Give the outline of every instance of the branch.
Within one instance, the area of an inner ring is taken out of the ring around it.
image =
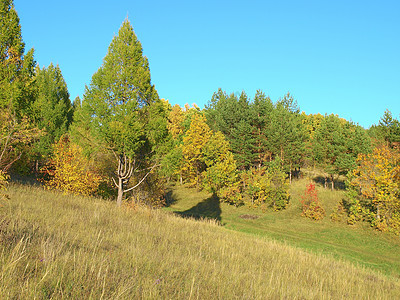
[[[117,188],[119,187],[114,178],[112,177],[111,177],[114,183]]]
[[[140,185],[147,177],[151,172],[153,168],[156,168],[154,167],[158,166],[160,165],[155,165],[151,167],[149,172],[134,186],[122,192],[125,192],[123,193],[128,192],[134,189]]]

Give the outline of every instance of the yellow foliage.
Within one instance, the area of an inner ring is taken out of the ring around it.
[[[3,201],[9,198],[8,197],[8,195],[4,193],[7,189],[7,187],[9,176],[7,174],[0,170],[0,200]],[[0,204],[1,206],[1,202]]]
[[[46,187],[62,190],[67,193],[80,194],[87,196],[92,195],[96,192],[102,180],[101,176],[90,170],[88,161],[82,154],[82,149],[77,145],[70,142],[68,136],[63,136],[58,143],[54,144],[54,156],[42,171],[44,175],[44,180]]]
[[[374,148],[373,153],[367,154],[360,154],[357,160],[358,166],[353,172],[353,179],[351,183],[354,187],[358,188],[362,196],[373,204],[375,210],[376,216],[373,223],[377,229],[384,231],[399,228],[400,218],[400,175],[399,154],[385,146]]]

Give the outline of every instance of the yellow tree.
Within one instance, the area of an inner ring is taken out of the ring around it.
[[[351,182],[352,185],[358,188],[362,196],[370,204],[375,215],[374,223],[378,229],[384,231],[388,229],[397,232],[400,230],[400,175],[399,154],[385,146],[374,148],[373,153],[367,154],[360,154],[357,160],[358,166],[353,172],[353,179]]]
[[[168,123],[167,127],[172,136],[174,140],[178,139],[179,136],[183,134],[184,130],[183,121],[184,123],[185,115],[181,107],[177,104],[175,104],[172,108],[169,114],[168,119]]]
[[[101,176],[89,168],[89,163],[82,153],[82,148],[75,144],[70,142],[68,136],[64,135],[60,139],[54,146],[54,153],[52,158],[42,170],[45,185],[49,188],[54,188],[68,193],[85,195],[86,196],[93,195],[97,190],[102,180]]]
[[[188,182],[190,186],[196,186],[198,189],[200,186],[201,178],[201,174],[206,168],[206,164],[205,164],[202,151],[204,147],[208,142],[212,135],[212,131],[206,123],[206,119],[203,115],[199,114],[194,114],[191,121],[189,130],[188,130],[183,138],[182,153],[183,157],[182,172]]]

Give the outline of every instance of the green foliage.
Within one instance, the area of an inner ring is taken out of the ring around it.
[[[137,38],[129,21],[125,19],[118,33],[113,39],[101,66],[93,76],[90,86],[86,88],[81,106],[75,113],[71,132],[75,140],[83,140],[82,144],[86,149],[91,148],[88,152],[107,151],[112,151],[117,159],[116,171],[117,177],[115,181],[118,191],[117,203],[121,205],[123,194],[134,188],[128,186],[134,169],[154,168],[156,164],[153,160],[166,151],[161,145],[168,136],[165,107],[159,98],[157,92],[151,82],[148,59],[143,55],[141,43]]]
[[[59,140],[62,135],[66,133],[72,120],[73,111],[66,84],[59,67],[52,64],[47,68],[41,68],[37,67],[36,72],[37,95],[32,107],[32,113],[34,121],[38,128],[44,131],[45,133],[36,145],[36,150],[39,156],[43,156],[45,157],[51,154],[52,146],[55,142]]]
[[[264,209],[271,207],[275,210],[280,210],[285,209],[289,202],[290,196],[288,183],[287,185],[286,175],[283,171],[281,161],[278,159],[270,163],[266,167],[256,168],[252,168],[249,170],[242,173],[242,181],[246,187],[244,192],[248,196],[250,200],[244,202],[253,207],[260,207]]]
[[[306,187],[305,193],[302,197],[301,201],[302,207],[302,216],[312,219],[317,220],[322,220],[325,215],[325,210],[322,206],[321,202],[319,200],[317,192],[315,188],[315,184],[311,183],[309,183]]]
[[[365,130],[360,127],[349,122],[334,115],[328,115],[330,116],[325,116],[320,125],[316,130],[312,139],[312,153],[315,164],[326,172],[325,182],[327,182],[327,177],[331,176],[332,190],[334,187],[334,176],[345,175],[356,166],[357,155],[361,153],[368,153],[370,150],[371,142]]]
[[[392,148],[395,147],[399,147],[400,143],[400,121],[395,118],[393,118],[392,113],[388,110],[386,110],[384,114],[379,121],[378,130],[381,138],[383,138],[387,145],[388,146]]]
[[[6,109],[15,114],[18,118],[29,112],[30,104],[33,99],[33,94],[34,80],[33,78],[35,63],[33,59],[33,48],[24,55],[25,45],[22,39],[21,30],[19,22],[19,18],[15,10],[14,5],[12,0],[3,0],[0,4],[0,94],[0,109]]]

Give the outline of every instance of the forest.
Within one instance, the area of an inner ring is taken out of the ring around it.
[[[285,210],[291,202],[290,185],[304,175],[304,170],[319,170],[319,180],[309,182],[304,188],[302,216],[317,220],[327,217],[350,224],[365,222],[377,230],[400,234],[400,120],[388,110],[384,112],[378,124],[367,129],[333,114],[308,114],[302,111],[294,97],[289,93],[274,101],[260,89],[251,100],[244,91],[239,94],[218,89],[203,109],[194,104],[182,107],[160,98],[151,79],[149,63],[129,20],[125,20],[110,44],[102,64],[94,74],[82,98],[71,99],[59,65],[40,67],[35,60],[33,49],[27,50],[22,38],[18,15],[11,0],[2,0],[0,10],[0,185],[1,201],[8,201],[7,186],[10,181],[20,178],[35,179],[49,189],[61,190],[65,193],[99,197],[116,202],[117,206],[132,205],[139,203],[159,208],[167,204],[167,192],[170,185],[182,185],[211,193],[222,202],[228,203],[236,207],[245,206],[276,211]],[[336,212],[328,217],[315,191],[316,184],[332,190],[337,189],[346,190],[345,197],[339,201]]]

